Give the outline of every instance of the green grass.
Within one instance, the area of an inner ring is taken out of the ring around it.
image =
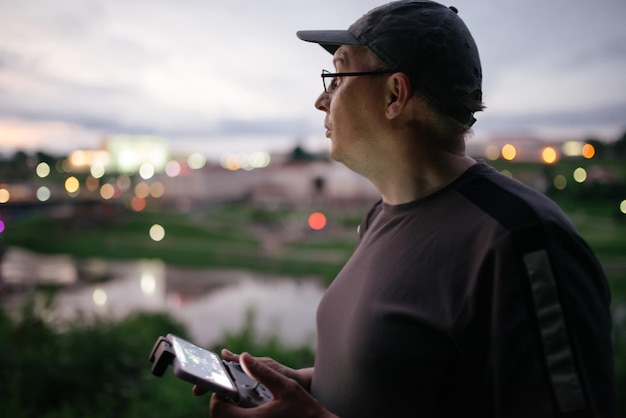
[[[334,277],[351,253],[356,241],[356,234],[351,234],[349,239],[337,239],[332,232],[306,230],[307,211],[282,209],[270,211],[247,205],[229,205],[215,208],[199,214],[184,214],[160,211],[138,213],[125,211],[111,221],[86,222],[73,219],[52,219],[44,217],[28,219],[18,223],[8,225],[3,235],[7,244],[49,254],[60,253],[69,254],[79,259],[91,258],[124,259],[158,258],[169,264],[191,267],[220,268],[235,268],[297,276],[314,276],[329,281]],[[263,240],[295,228],[297,239],[279,238],[280,249],[274,253],[264,248]],[[150,226],[158,223],[165,228],[165,238],[157,243],[149,237]],[[347,229],[340,224],[330,230],[341,231]]]

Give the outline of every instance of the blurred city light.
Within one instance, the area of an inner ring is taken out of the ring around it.
[[[308,224],[311,229],[315,230],[319,230],[323,229],[326,225],[327,221],[326,217],[323,213],[319,212],[314,212],[309,216],[308,220]]]
[[[98,179],[104,176],[105,172],[105,166],[100,162],[96,162],[91,166],[90,170],[91,176],[92,176],[97,179]]]
[[[79,192],[80,186],[79,180],[75,177],[71,176],[66,179],[64,186],[66,191],[70,196],[74,195],[74,196]]]
[[[100,189],[100,193],[101,197],[105,200],[109,200],[113,198],[115,194],[115,190],[114,186],[109,183],[105,183]]]
[[[265,152],[255,152],[250,154],[248,160],[249,158],[250,165],[254,168],[265,168],[269,165],[271,160],[269,153]]]
[[[37,188],[36,195],[37,199],[42,202],[49,200],[51,196],[51,192],[49,188],[45,186],[44,186]]]
[[[163,196],[165,192],[165,190],[164,185],[160,182],[155,182],[150,185],[149,192],[150,195],[155,198],[159,198]]]
[[[589,144],[585,144],[582,148],[582,156],[587,159],[590,159],[594,157],[595,153],[595,149],[593,145]]]
[[[268,152],[254,152],[249,154],[229,154],[223,155],[220,159],[220,165],[227,170],[234,171],[242,169],[249,171],[255,169],[267,168],[272,160]]]
[[[554,187],[558,190],[563,190],[566,188],[567,184],[567,180],[565,176],[558,174],[554,179]]]
[[[110,162],[110,156],[108,152],[101,150],[75,150],[69,154],[68,159],[63,162],[62,169],[63,172],[90,171],[94,165],[99,165],[105,168]],[[58,166],[56,171],[61,171]]]
[[[585,182],[587,178],[587,173],[585,169],[581,167],[579,167],[574,170],[573,177],[576,182],[581,183]]]
[[[107,295],[105,291],[101,288],[96,288],[93,293],[92,298],[95,305],[100,306],[104,306],[107,302]]]
[[[86,177],[85,185],[88,191],[93,192],[94,192],[98,189],[99,185],[99,180],[92,176],[90,175]]]
[[[155,173],[163,170],[168,160],[168,147],[165,139],[161,137],[133,135],[116,135],[107,139],[106,144],[106,148],[110,157],[110,164],[112,171],[127,173],[135,173],[145,164],[150,164]]]
[[[546,147],[542,150],[541,157],[543,161],[544,162],[548,164],[552,164],[556,162],[557,160],[557,152],[553,147],[547,146],[549,147]]]
[[[500,149],[497,145],[491,144],[486,147],[485,154],[486,158],[493,161],[497,160],[500,156],[501,149],[500,151]]]
[[[68,171],[69,171],[69,164],[67,159],[60,159],[56,161],[55,168],[58,173],[64,173]]]
[[[50,173],[51,170],[49,165],[45,162],[41,162],[37,165],[36,169],[36,173],[38,177],[43,178],[47,177]]]
[[[137,212],[139,212],[145,209],[146,205],[146,200],[143,198],[136,196],[134,196],[131,200],[130,204],[132,209]]]
[[[181,166],[179,162],[175,161],[170,161],[166,164],[165,171],[166,175],[169,177],[177,177],[181,172]]]
[[[583,143],[579,141],[567,141],[562,144],[561,148],[564,155],[570,157],[580,156],[582,155],[582,151]]]
[[[206,164],[206,158],[203,154],[197,153],[192,153],[188,158],[187,163],[190,168],[195,170],[203,168]]]
[[[123,191],[124,191],[128,190],[131,186],[132,183],[130,177],[125,174],[121,174],[117,179],[116,183],[119,188]]]
[[[147,180],[153,177],[155,173],[155,170],[153,165],[149,163],[143,163],[139,169],[139,174],[142,179]]]
[[[234,171],[240,169],[241,167],[241,163],[240,158],[239,156],[235,154],[230,154],[232,155],[223,155],[220,160],[220,163],[222,167],[228,170]]]
[[[7,203],[10,199],[10,193],[8,189],[4,188],[0,188],[0,204]]]
[[[155,225],[152,225],[149,231],[149,235],[152,240],[157,242],[162,240],[165,236],[165,230],[162,226],[158,224],[153,224]]]
[[[139,182],[141,183],[136,184],[134,190],[135,195],[140,198],[144,198],[144,199],[148,197],[150,193],[150,187],[147,183],[143,182]]]
[[[502,148],[501,152],[502,156],[505,160],[509,161],[513,160],[516,156],[517,152],[516,148],[511,144],[507,144],[502,147]]]
[[[148,271],[143,271],[140,282],[141,289],[144,294],[153,294],[156,289],[156,281],[153,273]]]

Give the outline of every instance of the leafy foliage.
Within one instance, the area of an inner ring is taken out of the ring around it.
[[[207,401],[191,395],[189,386],[171,376],[164,378],[172,382],[158,381],[150,372],[148,354],[157,336],[170,331],[185,335],[185,329],[166,315],[139,313],[117,322],[100,319],[89,322],[83,319],[66,324],[52,325],[44,320],[45,310],[38,311],[35,302],[26,304],[19,321],[14,321],[4,312],[0,310],[0,373],[0,406],[3,416],[15,418],[28,418],[32,417],[57,418],[92,417],[96,418],[161,416],[176,417],[206,415]],[[63,325],[64,331],[57,330]]]
[[[19,320],[14,320],[0,309],[0,395],[0,410],[3,416],[14,418],[134,418],[154,416],[178,418],[208,415],[208,397],[196,397],[191,394],[191,385],[177,378],[167,371],[161,379],[151,375],[148,354],[157,337],[171,332],[188,339],[185,328],[164,313],[137,313],[117,322],[100,318],[93,321],[81,319],[65,324],[51,324],[43,318],[52,301],[50,297],[44,307],[39,310],[34,299],[25,305]],[[250,311],[246,325],[240,332],[226,335],[224,345],[232,349],[271,356],[293,368],[312,364],[313,354],[309,348],[284,348],[275,336],[263,342],[254,329],[254,313]]]

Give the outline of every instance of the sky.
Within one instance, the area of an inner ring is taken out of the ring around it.
[[[294,32],[307,29],[344,29],[370,9],[386,2],[378,0],[321,0],[310,2],[291,0],[19,0],[0,0],[0,154],[20,149],[61,154],[78,148],[97,149],[107,137],[119,134],[154,135],[166,138],[172,149],[184,152],[203,152],[210,156],[233,152],[278,151],[298,145],[321,150],[327,145],[323,127],[323,114],[312,106],[322,89],[321,68],[332,70],[332,57],[319,46],[298,40]],[[476,115],[475,141],[503,135],[525,135],[551,139],[596,137],[607,140],[617,139],[626,129],[626,0],[456,0],[444,4],[456,6],[479,46],[483,70],[483,97],[488,109]]]

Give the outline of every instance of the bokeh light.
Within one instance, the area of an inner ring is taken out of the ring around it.
[[[152,294],[155,292],[156,288],[156,281],[153,273],[149,272],[143,272],[142,275],[140,282],[141,289],[144,294]]]
[[[233,154],[230,155],[223,155],[220,160],[221,166],[226,169],[232,171],[238,170],[241,166],[240,156]]]
[[[149,231],[149,235],[152,240],[157,241],[157,242],[162,240],[165,236],[165,230],[162,225],[157,224],[153,224],[155,225],[152,225]]]
[[[562,190],[566,188],[567,186],[567,180],[565,176],[558,174],[560,175],[555,176],[554,181],[554,187],[558,190]]]
[[[93,293],[92,298],[94,303],[98,306],[104,306],[107,302],[107,295],[105,291],[101,288],[96,288]]]
[[[0,204],[7,203],[10,199],[10,193],[8,189],[4,188],[0,188]]]
[[[64,186],[68,194],[72,195],[76,195],[79,191],[80,185],[79,181],[76,177],[72,176],[71,176],[66,179]]]
[[[85,185],[87,189],[87,190],[91,192],[95,192],[99,187],[100,183],[98,179],[90,175],[86,177]]]
[[[146,200],[143,198],[136,196],[134,196],[131,200],[130,205],[133,210],[137,212],[139,212],[145,209],[146,205]]]
[[[165,171],[166,175],[169,177],[176,177],[180,175],[181,173],[181,166],[179,162],[175,161],[170,161],[166,164]]]
[[[557,151],[552,147],[547,146],[549,147],[545,147],[542,151],[541,157],[544,162],[548,164],[552,164],[556,162],[557,160]]]
[[[500,149],[497,145],[491,144],[486,147],[485,154],[486,158],[493,161],[497,160],[500,156]]]
[[[144,198],[144,199],[148,197],[150,193],[150,187],[147,183],[143,182],[139,182],[136,186],[135,185],[134,192],[137,197]]]
[[[226,154],[221,156],[220,161],[220,165],[227,170],[234,171],[242,169],[249,171],[255,169],[260,169],[268,167],[271,162],[271,158],[269,153],[260,151],[247,154]]]
[[[587,159],[590,159],[594,157],[595,153],[596,153],[595,148],[592,144],[584,144],[582,148],[582,156]]]
[[[206,164],[206,158],[203,154],[199,153],[192,153],[188,158],[187,163],[190,168],[195,170],[203,168]]]
[[[94,178],[98,179],[104,176],[105,172],[105,168],[104,166],[101,162],[97,162],[92,165],[90,169],[90,173]]]
[[[250,154],[249,158],[250,164],[253,168],[266,168],[270,164],[271,160],[269,153],[265,152],[255,152]]]
[[[573,173],[573,177],[576,182],[581,183],[585,182],[587,178],[587,173],[585,169],[581,167],[579,167],[575,169]]]
[[[145,180],[149,179],[153,177],[155,173],[155,169],[153,165],[149,163],[143,163],[139,169],[139,174],[141,178]]]
[[[121,174],[117,179],[116,183],[119,188],[123,191],[127,190],[131,187],[132,183],[132,182],[129,176],[125,174]]]
[[[626,214],[626,200],[622,200],[622,202],[620,204],[620,209],[621,213]]]
[[[113,198],[115,194],[115,190],[114,186],[109,183],[105,183],[100,189],[100,195],[103,199],[108,200]]]
[[[308,220],[308,224],[311,229],[315,230],[319,230],[323,229],[326,225],[327,221],[326,217],[323,213],[319,212],[314,212],[309,216]]]
[[[51,170],[49,165],[45,162],[41,162],[37,165],[36,169],[36,173],[38,177],[43,178],[47,177],[50,173]]]
[[[149,188],[149,195],[155,198],[159,198],[163,196],[165,192],[165,188],[163,184],[160,182],[155,182],[151,184]]]
[[[507,144],[505,145],[504,145],[501,151],[502,157],[506,160],[510,161],[514,159],[516,157],[517,151],[515,147],[511,144]]]
[[[3,233],[5,229],[5,225],[3,221],[1,219],[0,222],[0,233]]]
[[[44,186],[37,188],[36,195],[37,199],[42,202],[47,201],[49,200],[51,196],[51,192],[49,188],[45,186]]]

